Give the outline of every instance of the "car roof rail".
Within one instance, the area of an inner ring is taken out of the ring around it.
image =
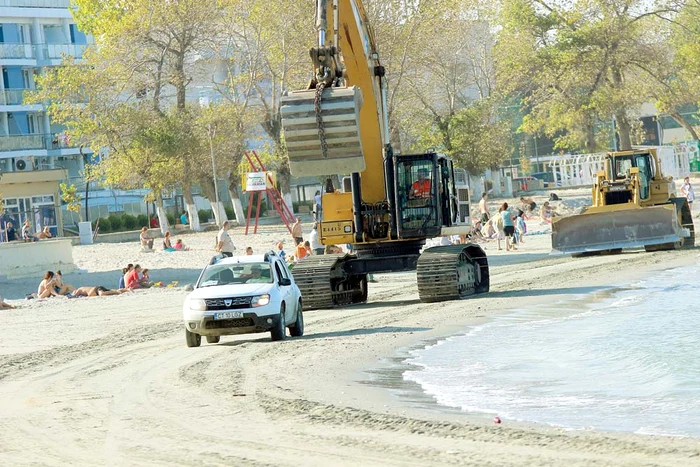
[[[209,265],[213,265],[217,263],[218,261],[224,257],[222,254],[216,254],[218,255],[214,255],[210,260]]]
[[[270,251],[265,253],[264,256],[264,261],[266,262],[270,262],[270,257],[277,257],[277,254],[273,251],[275,250],[270,250]]]

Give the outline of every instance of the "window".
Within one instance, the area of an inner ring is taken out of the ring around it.
[[[275,262],[275,269],[277,273],[278,279],[278,280],[285,279],[289,279],[289,275],[287,272],[285,267],[280,265],[280,262]]]
[[[425,234],[425,229],[438,226],[438,212],[437,199],[435,195],[434,173],[433,169],[434,165],[432,159],[400,162],[397,163],[397,203],[400,210],[400,229],[405,230],[411,230],[416,231],[420,234]]]
[[[240,264],[222,264],[212,266],[206,269],[197,287],[204,287],[225,285],[232,284],[257,283],[272,283],[271,269],[268,263],[244,263]]]
[[[74,24],[69,25],[70,33],[70,42],[73,44],[77,44],[82,45],[87,44],[87,39],[84,33],[78,30],[77,26]]]
[[[27,69],[23,69],[22,72],[23,88],[26,89],[32,89],[33,80],[32,80],[30,75],[34,73],[31,70]]]
[[[651,168],[649,165],[649,156],[646,154],[636,155],[636,164],[639,170],[640,184],[640,198],[645,200],[649,198],[650,194],[650,190]]]

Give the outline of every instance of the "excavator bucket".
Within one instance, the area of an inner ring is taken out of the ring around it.
[[[553,253],[573,254],[650,246],[680,242],[684,236],[684,230],[679,223],[677,212],[673,204],[649,207],[618,209],[593,213],[589,212],[573,216],[556,218],[552,224],[552,245]]]
[[[362,106],[362,94],[359,87],[353,86],[338,88],[330,88],[323,91],[320,102],[320,112],[317,112],[317,93],[316,89],[284,93],[281,102],[282,125],[289,157],[291,172],[296,175],[311,176],[334,174],[345,174],[365,171],[365,164],[359,130],[359,113]]]

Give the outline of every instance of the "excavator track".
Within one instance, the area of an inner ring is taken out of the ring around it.
[[[366,275],[347,275],[342,268],[342,262],[355,257],[348,255],[328,255],[311,256],[296,264],[292,270],[294,279],[301,292],[304,310],[329,308],[365,302],[367,298],[367,286]]]
[[[419,295],[421,302],[436,302],[460,299],[474,294],[485,293],[489,291],[489,273],[486,255],[482,248],[474,244],[465,244],[429,248],[422,253],[417,262],[417,282]]]

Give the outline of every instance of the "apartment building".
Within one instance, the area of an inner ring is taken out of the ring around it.
[[[61,212],[58,185],[60,180],[78,177],[83,165],[83,158],[62,127],[51,122],[43,105],[23,103],[24,93],[36,88],[36,78],[49,67],[60,65],[64,55],[80,58],[88,42],[88,38],[78,30],[72,19],[69,0],[0,0],[0,191],[3,197],[6,214],[18,225],[29,219],[36,231],[48,225],[55,234],[62,234]]]

